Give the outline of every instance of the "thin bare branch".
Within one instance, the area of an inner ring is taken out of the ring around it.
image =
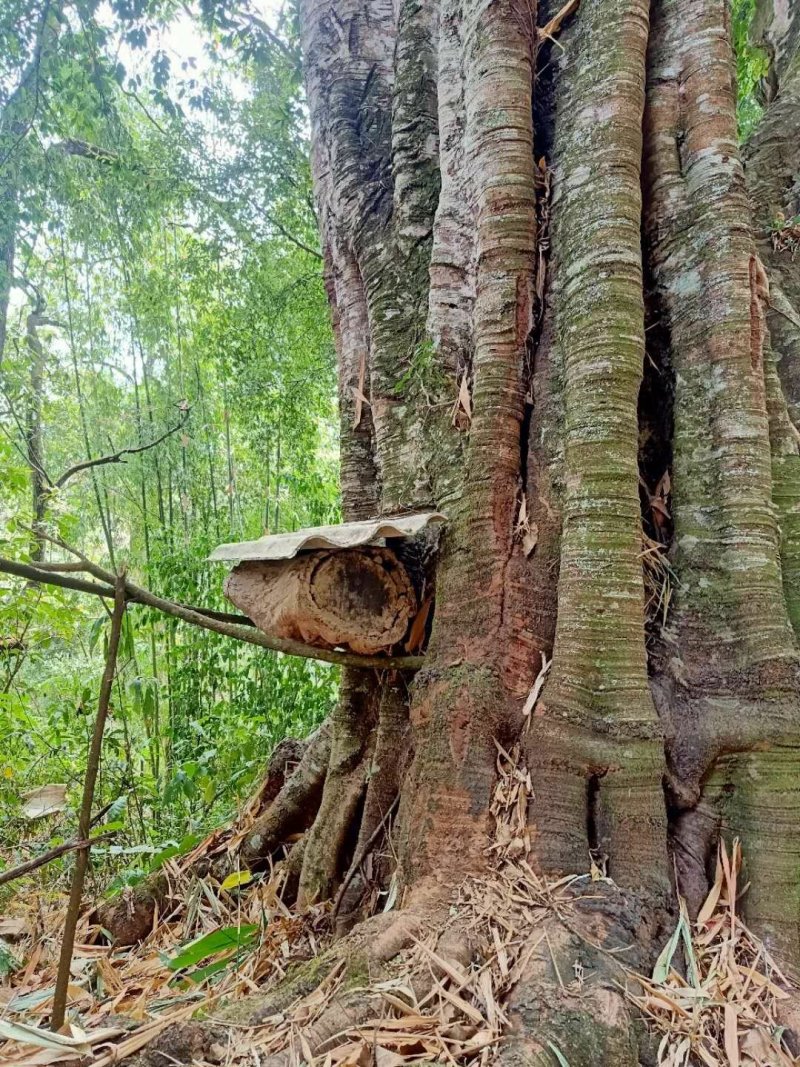
[[[184,427],[189,416],[190,409],[187,405],[183,410],[180,421],[157,438],[146,444],[135,447],[124,448],[116,452],[80,462],[73,465],[60,475],[53,484],[54,488],[61,488],[75,475],[83,471],[97,466],[125,462],[124,457],[142,453],[154,448]]]
[[[100,584],[79,579],[66,577],[67,573],[86,572],[85,563],[41,562],[34,566],[20,563],[0,557],[0,573],[7,573],[30,581],[94,595],[110,599],[114,597],[113,587],[107,584]],[[213,620],[245,626],[255,625],[248,617],[237,613],[227,613],[190,605],[179,605],[186,609]],[[127,602],[131,604],[139,603],[135,597],[127,596]]]
[[[95,837],[90,840],[76,840],[65,842],[49,849],[45,852],[13,868],[0,872],[0,885],[6,884],[30,873],[48,864],[66,853],[74,850],[83,849],[106,840],[113,836],[113,831]]]
[[[264,212],[265,217],[268,223],[280,233],[284,238],[288,240],[300,249],[320,261],[324,258],[321,253],[304,242],[285,227],[270,213]]]
[[[73,874],[70,897],[66,914],[50,1024],[53,1031],[58,1032],[64,1024],[76,927],[80,913],[85,879],[91,844],[89,837],[92,819],[91,812],[102,753],[102,742],[109,710],[112,688],[116,672],[117,657],[126,605],[124,571],[115,576],[114,603],[105,667],[101,681],[97,713],[89,749],[82,799],[78,823],[78,835],[83,845],[78,849]]]

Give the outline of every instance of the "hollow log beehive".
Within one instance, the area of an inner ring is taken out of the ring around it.
[[[345,647],[360,654],[371,654],[391,648],[403,638],[416,610],[416,597],[408,574],[393,552],[387,548],[366,547],[351,549],[307,552],[293,559],[275,562],[251,561],[240,563],[225,580],[225,595],[263,631],[279,637],[299,640],[317,647]]]
[[[417,592],[406,568],[387,540],[403,540],[422,532],[429,524],[444,521],[436,512],[316,528],[219,547],[210,559],[239,561],[224,582],[225,595],[264,632],[280,638],[296,640],[315,647],[344,648],[366,656],[388,650],[403,640],[417,611]]]

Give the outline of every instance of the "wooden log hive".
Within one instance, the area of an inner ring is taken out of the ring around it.
[[[386,547],[364,547],[304,552],[291,559],[246,561],[239,564],[227,577],[224,586],[225,595],[264,632],[280,637],[298,640],[317,647],[344,648],[365,655],[386,651],[402,640],[417,609],[416,595],[407,571],[394,552]]]

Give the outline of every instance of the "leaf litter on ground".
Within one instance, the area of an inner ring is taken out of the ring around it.
[[[243,872],[220,883],[194,874],[195,859],[235,851],[256,808],[252,808],[228,831],[217,831],[183,857],[170,857],[162,867],[181,906],[156,918],[151,934],[138,946],[122,950],[100,943],[101,933],[88,912],[81,920],[70,985],[71,1031],[62,1045],[45,1028],[52,997],[63,904],[36,897],[18,905],[14,929],[30,932],[14,948],[27,957],[23,967],[0,984],[0,1063],[13,1067],[79,1062],[84,1067],[109,1067],[142,1050],[167,1028],[225,999],[266,991],[281,980],[291,965],[317,956],[329,941],[326,906],[296,916],[281,898],[285,873],[281,863],[262,877]],[[347,963],[341,958],[314,990],[255,1026],[228,1025],[226,1047],[215,1046],[215,1062],[237,1067],[283,1052],[296,1067],[392,1067],[429,1062],[486,1067],[493,1062],[508,1024],[508,998],[542,944],[551,951],[546,919],[569,920],[575,882],[605,878],[600,869],[551,882],[538,876],[525,859],[531,850],[527,814],[534,787],[517,743],[509,750],[497,744],[497,780],[491,810],[496,825],[486,874],[463,882],[450,909],[487,947],[480,962],[465,966],[436,950],[440,931],[431,930],[400,955],[390,975],[359,990],[371,1009],[366,1021],[335,1033],[320,1049],[311,1048],[306,1033],[343,992]],[[694,924],[682,902],[675,928],[648,977],[622,968],[625,994],[659,1038],[660,1067],[797,1067],[784,1045],[777,1009],[793,988],[762,944],[745,926],[737,910],[742,857],[738,841],[729,852],[721,842],[714,884]],[[568,1064],[567,1056],[557,1043],[547,1045],[554,1064]]]

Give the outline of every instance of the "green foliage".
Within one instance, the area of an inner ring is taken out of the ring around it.
[[[756,9],[757,0],[733,0],[733,39],[736,58],[736,67],[738,94],[737,111],[740,141],[745,141],[756,126],[763,112],[763,106],[759,99],[760,84],[769,71],[769,59],[766,52],[752,43],[750,37],[750,29]]]
[[[101,17],[94,2],[36,3],[0,0],[0,244],[13,237],[14,270],[0,370],[0,554],[24,561],[38,548],[32,531],[34,467],[28,439],[38,429],[46,481],[45,528],[111,569],[126,564],[132,578],[176,600],[225,611],[222,569],[204,561],[215,544],[337,519],[338,511],[334,354],[316,239],[294,15],[286,15],[271,30],[244,4],[232,10],[204,0],[194,16],[156,0],[116,0]],[[287,734],[304,735],[330,710],[337,687],[336,669],[247,647],[132,605],[127,614],[95,808],[109,806],[97,830],[116,830],[115,839],[93,848],[97,878],[129,885],[232,813],[256,781],[275,742]],[[20,840],[39,850],[72,835],[104,656],[108,615],[96,599],[0,576],[0,864],[18,862]],[[70,811],[34,824],[22,818],[21,794],[46,782],[66,782]],[[53,489],[59,476],[75,464],[154,441],[167,434],[159,446],[84,470]],[[30,315],[38,306],[43,319],[32,327],[45,359],[37,382]],[[45,543],[45,558],[63,554]],[[69,868],[69,856],[48,871]]]
[[[22,966],[22,961],[17,957],[12,949],[7,942],[0,938],[0,979],[4,979],[17,970]]]

